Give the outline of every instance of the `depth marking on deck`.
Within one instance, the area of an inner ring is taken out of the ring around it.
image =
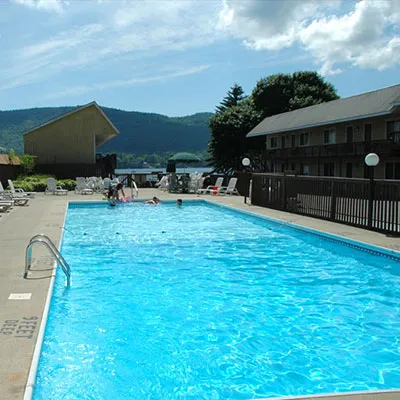
[[[10,300],[30,300],[32,295],[32,293],[11,293],[8,298]]]
[[[9,337],[14,338],[19,338],[32,339],[34,333],[38,325],[39,318],[35,316],[31,317],[23,317],[20,319],[5,320],[4,322],[0,322],[0,339]]]

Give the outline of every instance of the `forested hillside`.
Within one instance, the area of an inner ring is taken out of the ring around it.
[[[118,136],[101,147],[97,152],[112,152],[138,154],[152,154],[181,151],[190,151],[197,152],[206,150],[210,135],[208,121],[213,114],[209,113],[200,113],[189,116],[173,118],[158,114],[131,112],[111,108],[101,107],[120,132]],[[32,128],[72,110],[75,107],[59,107],[57,108],[41,108],[7,111],[0,111],[0,147],[9,151],[12,147],[18,155],[23,153],[23,133]]]

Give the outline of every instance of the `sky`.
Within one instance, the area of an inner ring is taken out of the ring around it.
[[[94,101],[103,106],[135,111],[158,113],[170,116],[182,116],[202,112],[213,112],[234,82],[241,85],[246,93],[250,95],[258,80],[276,73],[290,73],[301,70],[316,70],[337,89],[339,96],[346,97],[400,83],[400,1],[390,0],[188,0],[0,0],[0,110],[81,105]]]

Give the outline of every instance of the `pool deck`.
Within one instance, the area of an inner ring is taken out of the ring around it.
[[[23,400],[35,346],[37,339],[51,279],[54,273],[54,260],[43,246],[34,246],[31,272],[24,280],[25,249],[31,237],[39,233],[47,234],[58,248],[61,238],[66,208],[69,201],[98,201],[103,197],[99,194],[89,195],[80,195],[71,192],[66,196],[45,195],[41,192],[24,207],[15,206],[8,213],[0,213],[0,395],[0,400]],[[400,239],[369,231],[344,225],[245,204],[244,198],[239,196],[183,195],[170,194],[153,189],[139,189],[139,199],[148,199],[156,196],[163,200],[175,200],[179,197],[183,199],[183,206],[186,199],[204,199],[239,209],[252,212],[287,222],[333,234],[400,252]],[[387,399],[400,399],[400,390],[395,392],[360,394],[354,395],[358,400]],[[339,398],[351,399],[350,395],[343,395]],[[308,396],[300,399],[312,398]],[[318,395],[318,399],[325,398]]]

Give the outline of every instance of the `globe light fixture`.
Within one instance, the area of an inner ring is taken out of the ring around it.
[[[247,158],[243,158],[242,160],[242,164],[244,167],[248,167],[250,164],[250,159],[246,157]]]
[[[370,167],[374,167],[378,164],[380,160],[378,155],[374,153],[368,153],[370,154],[366,155],[364,161],[366,165]]]

